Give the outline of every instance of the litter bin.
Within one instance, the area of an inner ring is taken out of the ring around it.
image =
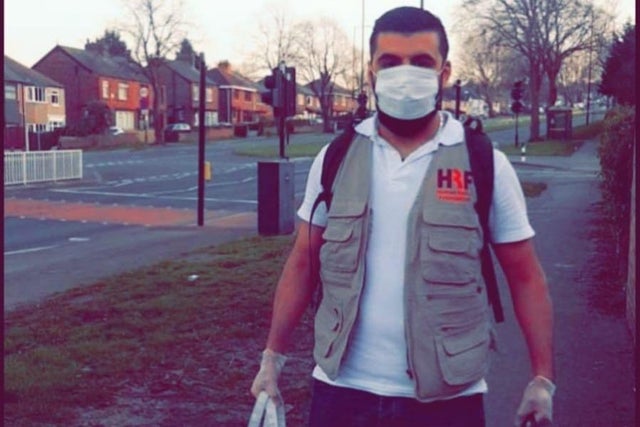
[[[547,139],[562,139],[569,140],[572,136],[572,110],[569,108],[549,108],[547,111]]]

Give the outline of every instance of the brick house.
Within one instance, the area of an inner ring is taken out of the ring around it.
[[[194,127],[199,127],[198,118],[200,87],[200,71],[196,67],[195,57],[188,58],[178,58],[172,61],[167,61],[158,68],[158,78],[161,85],[165,88],[167,119],[168,123],[187,123]],[[205,126],[209,127],[219,124],[219,93],[215,82],[206,76],[205,99]]]
[[[32,67],[43,74],[62,83],[66,92],[66,103],[67,121],[69,125],[78,125],[83,117],[87,106],[90,102],[103,101],[112,112],[112,123],[125,130],[142,129],[145,125],[145,114],[153,104],[153,94],[149,82],[138,65],[123,57],[112,57],[107,55],[85,50],[57,45]]]
[[[332,117],[341,116],[346,114],[355,112],[358,106],[357,101],[352,92],[334,83],[329,86],[333,90],[325,89],[325,96],[329,98],[330,109],[329,114]],[[319,97],[316,93],[320,93],[320,81],[316,80],[304,86],[306,93],[310,93],[308,100],[309,102],[306,108],[311,111],[321,114],[321,109]]]
[[[207,72],[207,76],[217,85],[219,93],[219,106],[218,110],[219,116],[219,121],[223,123],[249,123],[258,121],[260,117],[264,117],[267,114],[268,106],[262,104],[258,84],[232,70],[230,63],[227,61],[223,61],[218,64],[218,67],[212,69]]]
[[[321,117],[320,103],[318,98],[308,86],[296,84],[296,113],[294,117],[298,119],[307,119],[312,120]],[[263,116],[268,119],[273,119],[273,110],[271,106],[261,102],[260,106],[263,112]],[[259,95],[269,92],[269,90],[264,85],[264,78],[257,83]]]
[[[30,139],[35,142],[35,147],[39,147],[40,140],[39,135],[44,132],[49,132],[66,125],[65,98],[65,90],[62,84],[44,75],[21,64],[5,55],[4,62],[5,110],[4,149],[25,149],[25,140],[28,134],[31,134]]]

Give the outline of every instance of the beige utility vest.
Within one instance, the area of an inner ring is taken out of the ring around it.
[[[474,206],[476,198],[466,146],[462,143],[449,146],[440,145],[435,153],[410,213],[407,225],[407,245],[404,290],[405,331],[408,361],[407,373],[414,381],[418,400],[442,399],[458,393],[483,377],[488,369],[491,328],[485,285],[481,272],[480,252],[482,245],[482,231]],[[364,285],[365,257],[370,216],[368,202],[371,185],[372,141],[357,135],[348,151],[335,179],[333,199],[323,237],[325,241],[320,252],[323,297],[315,318],[315,336],[314,357],[316,362],[331,379],[336,379],[357,316],[361,293]]]

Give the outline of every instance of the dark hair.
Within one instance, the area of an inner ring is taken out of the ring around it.
[[[376,20],[370,38],[370,54],[372,58],[376,48],[377,37],[380,32],[391,32],[409,34],[424,31],[433,31],[437,33],[439,40],[439,51],[445,61],[448,54],[449,46],[446,32],[439,18],[428,11],[414,7],[405,6],[393,9],[385,13]]]

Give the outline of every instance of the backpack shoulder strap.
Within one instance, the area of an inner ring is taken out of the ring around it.
[[[336,137],[328,146],[323,159],[321,178],[321,185],[322,189],[313,204],[309,222],[312,223],[313,216],[320,203],[324,202],[328,212],[330,208],[333,194],[333,184],[339,168],[355,136],[354,124],[350,124],[345,131]],[[316,289],[312,296],[311,305],[314,312],[318,310],[323,293],[321,284],[316,283]],[[311,267],[311,271],[315,272],[314,263],[314,259],[309,248],[309,264]],[[311,237],[311,227],[309,227],[309,240]],[[317,275],[314,281],[319,282],[319,278]]]
[[[328,145],[323,161],[321,176],[321,184],[322,188],[321,192],[316,199],[312,208],[311,219],[317,207],[320,203],[324,202],[328,211],[331,204],[333,194],[332,189],[337,172],[355,136],[355,131],[354,126],[350,125]]]
[[[491,255],[490,246],[489,213],[493,197],[494,175],[493,146],[491,141],[482,129],[482,123],[478,119],[470,117],[464,124],[466,146],[469,154],[471,170],[477,193],[477,201],[475,207],[483,230],[484,240],[481,255],[482,272],[487,288],[488,297],[493,309],[496,322],[504,322],[504,316],[499,294],[495,272]]]

